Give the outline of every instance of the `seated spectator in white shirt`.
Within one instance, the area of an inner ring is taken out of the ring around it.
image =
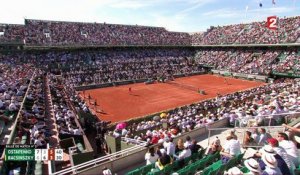
[[[21,96],[25,93],[23,91],[19,90],[18,90],[16,94],[17,96]]]
[[[175,153],[175,146],[173,142],[173,138],[166,138],[166,140],[163,145],[166,150],[166,151],[169,156],[173,156]]]
[[[75,135],[81,135],[81,133],[79,129],[80,128],[77,128],[73,129],[74,136]]]
[[[26,98],[29,100],[34,100],[34,98],[31,93],[29,93]]]
[[[22,91],[25,91],[27,88],[27,86],[23,85],[21,85],[19,89]]]
[[[57,113],[56,116],[56,120],[59,121],[65,121],[65,120],[61,115]]]
[[[41,136],[40,137],[34,140],[34,144],[38,146],[36,147],[44,147],[46,143]]]
[[[67,114],[69,118],[74,118],[75,115],[74,115],[73,111],[69,110],[68,109]]]
[[[5,83],[3,83],[0,88],[1,91],[6,91],[7,89],[7,87]]]
[[[287,135],[288,134],[282,133],[284,132],[279,132],[277,136],[277,140],[279,141],[279,146],[283,148],[284,148],[288,155],[288,156],[293,163],[294,163],[295,167],[298,167],[299,165],[299,157],[298,150],[294,142],[290,141]]]
[[[155,153],[154,147],[151,147],[151,149],[150,147],[148,151],[145,155],[146,165],[148,165],[154,163],[158,160],[159,156]]]
[[[13,112],[18,110],[18,109],[14,102],[11,102],[8,108],[9,110],[9,111]]]
[[[272,137],[269,135],[271,134],[266,133],[266,132],[265,128],[260,128],[260,134],[258,144],[259,145],[263,146],[262,145],[268,144],[267,140]]]
[[[184,150],[181,152],[180,152],[178,156],[176,155],[174,155],[174,157],[180,160],[182,160],[186,158],[191,156],[191,153],[192,155],[190,148],[189,150],[189,145],[186,141],[184,144]]]
[[[10,100],[11,99],[11,95],[6,91],[7,92],[4,92],[3,96],[5,100]]]
[[[295,165],[294,164],[288,155],[286,151],[286,150],[279,146],[279,142],[274,138],[267,139],[269,144],[278,155],[280,155],[287,165],[290,170],[291,174],[294,174]]]
[[[233,157],[237,156],[237,155],[241,154],[241,147],[240,142],[235,138],[236,137],[231,134],[233,133],[229,133],[226,138],[227,141],[224,146],[221,152],[220,153],[224,158],[224,163]]]
[[[35,113],[39,113],[39,110],[37,105],[36,104],[35,102],[32,107],[32,111]]]
[[[121,136],[121,131],[116,129],[115,129],[113,133],[113,136],[116,137],[116,138]]]
[[[103,168],[102,174],[105,175],[112,175],[112,174],[111,170],[105,167],[106,168]]]

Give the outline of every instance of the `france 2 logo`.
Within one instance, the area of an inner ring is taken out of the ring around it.
[[[278,27],[277,28],[278,20],[277,16],[271,16],[267,18],[267,20],[266,24],[267,28],[274,30],[276,30]]]

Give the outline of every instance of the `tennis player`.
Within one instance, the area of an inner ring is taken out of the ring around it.
[[[228,79],[226,78],[224,78],[224,83],[228,85],[230,85],[228,83]]]

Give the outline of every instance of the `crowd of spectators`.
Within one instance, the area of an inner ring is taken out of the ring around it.
[[[290,50],[286,51],[280,50],[270,50],[266,51],[262,50],[247,50],[231,49],[227,50],[213,49],[210,50],[203,50],[195,52],[195,61],[199,64],[208,65],[213,67],[219,70],[226,70],[234,72],[250,74],[256,74],[267,75],[271,73],[272,71],[276,72],[291,73],[299,73],[299,51],[295,50]]]
[[[192,39],[192,45],[210,45],[233,44],[267,44],[288,43],[292,43],[297,42],[297,40],[300,36],[299,23],[300,25],[300,18],[298,15],[297,17],[283,18],[279,19],[278,26],[277,30],[271,30],[266,27],[265,22],[254,22],[247,24],[240,24],[224,26],[212,27],[205,32],[206,33],[201,33],[193,34]]]
[[[191,146],[191,140],[188,136],[185,142],[180,138],[177,143],[173,143],[173,138],[189,130],[184,129],[193,129],[196,122],[203,121],[203,126],[207,126],[212,122],[224,118],[228,118],[231,124],[238,120],[241,127],[248,126],[264,126],[270,124],[264,120],[272,120],[271,125],[277,125],[283,123],[284,118],[287,114],[292,115],[296,112],[300,112],[300,82],[293,80],[284,80],[242,92],[223,96],[219,96],[212,100],[189,106],[171,112],[165,117],[153,123],[170,123],[168,129],[149,130],[145,127],[148,123],[143,121],[141,125],[135,125],[131,131],[124,130],[119,134],[125,136],[137,128],[146,129],[146,134],[141,134],[133,138],[147,141],[151,144],[158,144],[157,150],[150,146],[149,152],[145,154],[146,165],[154,163],[157,169],[162,169],[175,160],[182,160],[192,155],[192,149],[196,144],[197,150],[201,148],[194,140],[194,146]],[[294,174],[295,167],[299,167],[299,154],[295,143],[291,141],[286,133],[281,132],[277,133],[277,137],[273,138],[269,132],[264,128],[260,128],[259,131],[257,129],[246,131],[243,143],[239,141],[237,135],[231,130],[226,137],[226,142],[221,143],[219,138],[215,138],[207,150],[206,154],[212,155],[220,151],[222,164],[227,164],[232,158],[242,154],[244,150],[252,149],[251,147],[259,146],[263,147],[258,152],[254,154],[255,151],[250,151],[251,156],[241,164],[247,168],[249,174]],[[230,173],[237,171],[243,174],[238,167],[234,167],[225,173]],[[203,105],[204,110],[200,111],[198,107]],[[211,102],[210,108],[206,103]],[[211,117],[216,118],[210,122]],[[238,166],[239,162],[236,162],[235,166]],[[171,123],[175,123],[176,128]],[[180,120],[177,120],[177,115]]]
[[[131,80],[151,79],[156,80],[163,77],[171,77],[175,75],[189,75],[195,73],[204,71],[203,67],[210,66],[218,70],[224,70],[233,72],[249,74],[268,75],[273,72],[299,74],[299,62],[300,54],[299,50],[291,49],[286,50],[276,49],[271,50],[253,49],[222,49],[206,49],[193,51],[188,49],[134,49],[130,50],[126,49],[108,50],[91,51],[57,52],[52,51],[34,54],[34,53],[5,54],[0,56],[1,59],[10,62],[18,63],[23,62],[34,64],[41,68],[57,74],[61,74],[65,78],[67,83],[77,86],[95,84],[115,83],[116,82]]]
[[[82,135],[83,133],[82,131],[75,121],[75,113],[67,102],[67,99],[63,89],[58,82],[54,76],[52,75],[53,76],[49,76],[50,80],[50,85],[52,100],[53,107],[54,111],[55,119],[57,126],[58,131],[60,135],[67,135],[71,136],[78,135]]]
[[[176,45],[180,46],[199,45],[243,44],[266,44],[289,43],[296,43],[300,36],[299,23],[300,25],[300,16],[284,18],[278,20],[278,30],[271,30],[265,27],[265,22],[254,22],[246,24],[235,24],[223,26],[212,27],[205,32],[195,33],[191,34],[182,32],[176,32],[168,31],[162,27],[156,27],[133,25],[110,24],[102,23],[91,23],[52,21],[25,19],[25,25],[0,24],[0,42],[7,42],[12,41],[25,42],[26,45],[60,46],[73,45],[99,45],[104,46],[147,45]]]
[[[247,155],[246,161],[241,162],[237,162],[233,167],[223,174],[232,174],[267,175],[274,174],[279,175],[295,175],[295,170],[299,165],[299,154],[296,145],[290,138],[287,133],[281,132],[277,132],[277,136],[273,137],[270,135],[266,137],[265,141],[261,146],[258,152],[251,148],[246,149],[242,156]],[[224,148],[220,151],[222,163],[225,163],[236,157],[242,153],[242,148],[233,130],[226,135],[226,143],[224,143]],[[250,135],[250,139],[255,140],[256,137]],[[219,146],[221,144],[218,139],[212,143],[218,142]],[[264,136],[266,134],[261,132],[260,136]],[[237,167],[243,167],[240,169]],[[263,130],[265,128],[260,128]],[[248,133],[252,133],[248,131]],[[243,171],[240,170],[243,169]]]
[[[51,72],[61,74],[66,79],[66,83],[71,84],[75,86],[95,84],[113,83],[116,82],[129,80],[152,79],[156,80],[162,78],[171,77],[175,75],[188,75],[197,72],[203,72],[203,67],[197,64],[193,60],[193,51],[186,49],[121,49],[107,50],[106,49],[99,51],[92,51],[82,52],[78,51],[74,52],[51,52],[35,54],[26,54],[3,56],[3,59],[11,59],[17,62],[25,58],[27,62],[35,64],[41,68],[48,70]]]
[[[6,24],[0,24],[0,43],[13,42],[19,42],[23,43],[24,37],[24,33],[25,27],[24,25]]]
[[[26,29],[25,36],[26,40],[26,44],[33,45],[84,45],[153,45],[190,45],[190,37],[188,33],[176,32],[172,32],[168,31],[164,28],[160,27],[154,27],[134,25],[124,25],[100,23],[90,23],[68,22],[47,21],[37,20],[26,20],[25,23]]]
[[[34,74],[27,93],[26,98],[24,102],[23,107],[20,112],[20,115],[18,119],[18,136],[15,140],[15,144],[26,144],[30,143],[31,144],[35,144],[39,148],[46,148],[46,145],[49,140],[49,137],[51,137],[51,133],[49,129],[46,124],[48,120],[45,115],[45,90],[44,85],[43,72],[37,69]],[[24,138],[29,138],[29,142],[28,140]]]
[[[298,53],[295,51],[291,51],[289,52],[284,52],[282,53],[282,57],[279,57],[280,60],[279,60],[278,64],[274,64],[272,65],[272,69],[278,72],[286,72],[299,74],[300,72],[300,54],[299,50]]]
[[[4,111],[17,112],[19,109],[24,96],[26,91],[31,77],[33,72],[33,68],[29,65],[26,65],[18,66],[5,63],[0,63],[0,108],[2,115]]]
[[[215,121],[225,118],[228,118],[231,124],[234,126],[237,120],[240,126],[249,126],[249,122],[253,126],[261,126],[270,124],[267,121],[271,115],[271,124],[278,124],[282,123],[284,118],[288,113],[298,111],[300,110],[300,106],[299,102],[300,96],[300,83],[293,81],[282,82],[270,84],[249,90],[223,96],[219,96],[214,99],[208,100],[197,104],[193,104],[185,107],[179,108],[169,112],[166,117],[160,118],[158,116],[149,121],[144,121],[140,123],[135,123],[123,129],[116,129],[112,134],[116,137],[122,136],[126,138],[131,138],[147,142],[150,144],[155,144],[164,142],[167,138],[173,138],[184,133],[200,127],[208,126]],[[138,135],[134,135],[135,131],[141,131],[141,130],[145,131]],[[162,127],[163,123],[168,123],[168,127]],[[258,139],[257,144],[265,143],[259,139]]]

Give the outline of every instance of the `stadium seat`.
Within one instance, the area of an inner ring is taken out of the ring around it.
[[[222,164],[218,170],[218,174],[223,174],[226,169],[226,165]]]
[[[212,168],[210,167],[206,168],[205,168],[201,174],[203,175],[207,175],[211,172],[209,171],[212,171]]]
[[[238,163],[241,163],[242,157],[243,159],[244,154],[239,154],[236,159],[237,164]]]
[[[162,171],[158,169],[154,169],[154,170],[148,173],[147,175],[158,175],[162,174]]]
[[[200,170],[204,168],[206,164],[207,160],[208,159],[202,159],[202,160],[195,162],[197,169],[198,170]]]
[[[195,153],[191,155],[191,161],[194,162],[197,160],[198,160],[199,154],[197,153]]]
[[[198,159],[202,159],[205,152],[206,152],[206,148],[204,149],[200,149],[202,150],[198,151]]]
[[[166,166],[165,166],[163,170],[161,171],[165,174],[170,174],[173,170],[173,166],[174,165],[170,164]]]
[[[136,169],[127,173],[126,175],[140,175],[141,174],[141,170],[139,168],[137,169]],[[148,172],[148,174],[149,174],[149,173]]]
[[[150,165],[146,165],[140,168],[142,172],[141,171],[142,175],[146,175],[147,173],[151,171],[152,168],[154,168],[154,164],[148,164]]]
[[[197,166],[198,168],[197,164],[193,163],[195,164],[191,164],[189,167],[189,174],[194,175],[197,171]]]
[[[175,171],[179,169],[180,169],[180,162],[181,161],[178,160],[174,161],[172,165],[173,165],[173,170]]]
[[[244,173],[246,173],[250,172],[247,167],[242,167],[240,170]]]
[[[184,168],[179,170],[176,172],[180,175],[188,175],[189,171],[189,168],[185,168],[187,167]]]
[[[188,157],[184,159],[184,164],[187,165],[189,164],[192,158],[192,156]]]

